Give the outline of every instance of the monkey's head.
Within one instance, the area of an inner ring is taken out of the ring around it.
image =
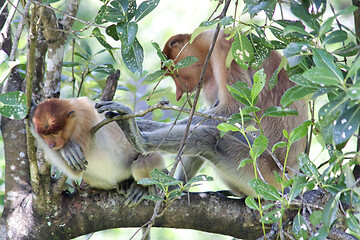
[[[33,114],[32,119],[36,132],[41,136],[49,148],[57,150],[62,148],[66,144],[70,137],[74,129],[76,120],[75,112],[70,108],[69,104],[67,104],[61,99],[57,99],[53,99],[45,100],[36,107]]]
[[[198,49],[198,45],[196,41],[190,44],[189,42],[191,38],[191,34],[179,34],[170,38],[166,43],[164,47],[163,52],[167,57],[169,59],[176,59],[175,64],[186,57],[191,56],[196,56],[199,60],[195,63],[185,68],[180,69],[173,74],[166,74],[172,77],[175,83],[176,87],[176,99],[180,100],[184,92],[191,92],[197,85],[200,78],[201,72],[203,65],[204,59],[205,59],[202,53],[202,49]]]

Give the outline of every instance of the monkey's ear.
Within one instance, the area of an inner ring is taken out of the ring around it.
[[[71,119],[76,117],[75,112],[76,111],[70,111],[68,114],[68,118]]]
[[[174,36],[172,40],[169,42],[168,46],[171,48],[173,48],[179,45],[183,46],[184,44],[190,40],[191,36],[190,34],[182,34]]]

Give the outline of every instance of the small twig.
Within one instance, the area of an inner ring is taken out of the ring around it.
[[[29,10],[31,2],[32,1],[27,1],[24,10],[24,14],[21,18],[16,32],[14,38],[11,50],[10,56],[10,60],[13,61],[15,60],[15,54],[18,48],[18,43],[25,24],[25,19],[27,19],[27,17]],[[15,9],[15,6],[14,7]]]
[[[0,48],[4,42],[7,37],[8,39],[8,35],[9,29],[11,25],[12,20],[14,16],[19,3],[19,0],[15,0],[13,4],[13,8],[9,11],[8,17],[7,17],[2,29],[1,28],[0,37]],[[4,8],[7,4],[6,1],[5,3],[4,1]],[[12,61],[13,61],[13,59],[9,59]]]
[[[95,134],[100,128],[109,123],[115,121],[128,119],[138,117],[142,117],[151,112],[157,109],[166,110],[173,110],[181,112],[190,113],[191,113],[191,110],[186,109],[178,107],[179,106],[168,105],[168,102],[164,101],[158,103],[136,113],[121,115],[116,116],[110,119],[106,119],[95,125],[91,131],[91,134]],[[228,118],[211,114],[202,113],[198,112],[194,112],[194,115],[201,116],[206,118],[213,119],[221,121],[226,121],[229,119]]]

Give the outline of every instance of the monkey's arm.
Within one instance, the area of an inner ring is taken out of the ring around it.
[[[177,153],[180,144],[184,135],[184,125],[175,125],[169,133],[170,126],[162,128],[152,132],[141,132],[138,127],[136,122],[134,119],[118,120],[117,123],[122,129],[129,141],[134,147],[138,151],[142,153],[152,152],[153,151],[160,146],[160,150],[172,153]],[[218,160],[208,158],[214,158],[217,153],[216,148],[217,144],[226,144],[224,143],[230,139],[224,138],[219,142],[220,138],[219,131],[215,126],[199,126],[195,132],[193,126],[190,131],[191,136],[188,140],[184,150],[184,154],[192,156],[199,156],[199,155],[208,159],[214,163]],[[115,102],[104,102],[96,104],[99,113],[107,111],[106,117],[112,118],[115,115],[123,115],[130,114],[131,112],[130,108]],[[166,135],[165,142],[163,140]],[[115,110],[118,113],[114,113]]]
[[[86,170],[86,166],[88,163],[84,156],[82,151],[80,147],[77,143],[70,140],[64,147],[58,150],[63,158],[69,166],[72,169],[79,172]]]
[[[156,121],[146,120],[138,120],[137,122],[136,120],[139,130],[143,132],[150,132],[155,131],[161,128],[165,127],[169,125],[169,123],[155,122]]]

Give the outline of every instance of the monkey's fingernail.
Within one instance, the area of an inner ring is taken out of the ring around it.
[[[107,112],[105,115],[106,118],[112,118],[118,115],[118,113],[112,112]]]

